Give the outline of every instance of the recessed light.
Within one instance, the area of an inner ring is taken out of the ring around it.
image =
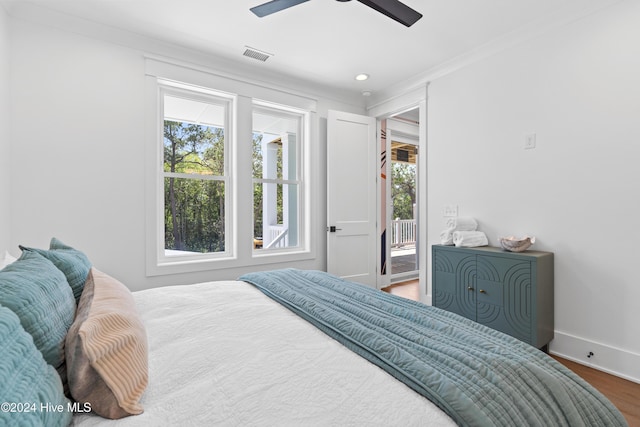
[[[355,76],[355,78],[356,80],[361,81],[367,80],[369,77],[369,75],[364,73],[362,73]]]

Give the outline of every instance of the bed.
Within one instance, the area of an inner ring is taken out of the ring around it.
[[[522,342],[451,313],[385,293],[317,271],[288,269],[248,274],[235,281],[223,281],[150,289],[129,294],[138,324],[145,332],[124,341],[143,341],[144,357],[138,369],[149,373],[127,385],[137,401],[131,404],[133,414],[111,419],[95,414],[93,403],[71,403],[74,414],[67,414],[58,425],[94,426],[207,425],[237,426],[416,425],[443,426],[465,425],[474,426],[546,425],[565,426],[625,426],[625,419],[607,399],[578,376],[542,352]],[[97,295],[107,282],[120,282],[90,267],[86,282],[96,281],[94,290]],[[113,369],[127,381],[138,374],[126,371],[137,364],[127,362]],[[75,362],[67,356],[66,367],[56,373],[71,376]],[[80,313],[88,286],[83,287],[77,305]],[[74,325],[81,314],[74,315]]]

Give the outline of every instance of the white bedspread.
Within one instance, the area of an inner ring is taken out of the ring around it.
[[[150,355],[149,359],[150,381],[142,401],[145,410],[143,414],[118,420],[107,420],[91,414],[74,416],[73,425],[78,426],[407,426],[454,426],[454,422],[437,407],[385,372],[344,347],[245,282],[227,281],[151,289],[134,293],[137,308],[147,328]]]

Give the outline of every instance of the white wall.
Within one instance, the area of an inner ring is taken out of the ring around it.
[[[16,256],[18,251],[17,248],[10,247],[11,240],[10,239],[11,230],[10,219],[10,170],[9,166],[10,150],[10,118],[9,65],[9,19],[3,7],[0,6],[0,256],[4,255],[1,251],[8,249]]]
[[[636,80],[640,72],[640,3],[628,0],[527,43],[432,82],[429,88],[428,195],[429,241],[436,242],[443,223],[440,209],[446,204],[458,204],[461,215],[475,216],[494,245],[498,235],[531,233],[539,238],[536,248],[556,253],[556,336],[551,351],[639,380],[640,344],[638,337],[640,289],[636,282],[634,265],[640,233],[633,225],[639,216],[637,166],[640,155],[640,90]],[[237,277],[239,270],[150,278],[145,277],[144,157],[144,71],[142,43],[107,42],[66,30],[67,22],[58,29],[20,17],[8,18],[0,7],[0,100],[7,99],[9,72],[12,104],[0,101],[0,157],[0,235],[0,249],[21,244],[45,247],[52,235],[85,251],[96,266],[125,282],[132,289]],[[349,103],[319,98],[321,156],[317,164],[321,171],[325,170],[326,112],[329,107],[361,114],[364,110]],[[303,268],[325,268],[324,221],[318,221],[318,260],[296,265]],[[324,219],[326,184],[322,172],[317,198],[318,214]],[[524,151],[524,134],[537,133],[537,149]],[[7,183],[11,177],[11,227],[7,227]],[[8,144],[11,148],[10,175],[6,171]],[[12,54],[9,70],[6,66],[9,47]],[[594,351],[595,357],[586,360],[587,351]],[[162,55],[170,54],[170,48],[162,47]]]
[[[436,243],[443,227],[442,208],[449,203],[459,205],[459,215],[475,217],[493,245],[498,245],[498,236],[531,234],[538,237],[534,249],[555,252],[555,321],[556,337],[551,346],[552,351],[640,381],[640,343],[638,332],[640,321],[640,289],[637,270],[640,236],[640,181],[637,174],[640,157],[640,27],[640,2],[626,1],[546,34],[526,43],[431,82],[428,103],[428,170],[429,242]],[[537,148],[524,150],[525,134],[537,134]],[[595,357],[585,357],[592,350]]]
[[[144,51],[31,21],[13,16],[12,41],[13,133],[12,177],[13,199],[12,245],[46,247],[52,235],[84,251],[98,268],[118,278],[133,290],[163,285],[236,278],[243,272],[237,268],[190,274],[150,277],[145,276],[145,248],[144,99]],[[325,168],[326,112],[329,107],[363,113],[363,107],[320,98],[317,105],[320,122],[319,158],[314,160],[314,166],[321,171],[317,194],[313,194],[318,210],[316,259],[288,266],[322,269],[326,266],[325,218],[326,206]]]

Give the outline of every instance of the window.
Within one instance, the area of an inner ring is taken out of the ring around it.
[[[296,248],[301,244],[301,223],[300,210],[302,198],[301,174],[301,149],[303,113],[262,104],[255,104],[253,112],[253,174],[254,196],[254,248],[259,251],[273,249]]]
[[[311,155],[319,149],[311,143],[311,128],[315,116],[316,100],[235,79],[231,79],[151,59],[146,59],[147,87],[147,151],[145,171],[146,181],[147,236],[146,269],[148,276],[226,269],[239,269],[235,272],[222,273],[227,277],[236,276],[242,267],[278,263],[282,265],[314,259],[315,249],[311,243],[318,220],[310,216],[315,204],[311,183],[317,181],[309,172],[318,173],[310,164]]]
[[[164,87],[162,91],[163,119],[164,246],[166,257],[188,256],[203,254],[226,253],[229,246],[226,217],[229,205],[227,194],[229,185],[227,171],[225,132],[227,119],[228,101],[211,95]]]

